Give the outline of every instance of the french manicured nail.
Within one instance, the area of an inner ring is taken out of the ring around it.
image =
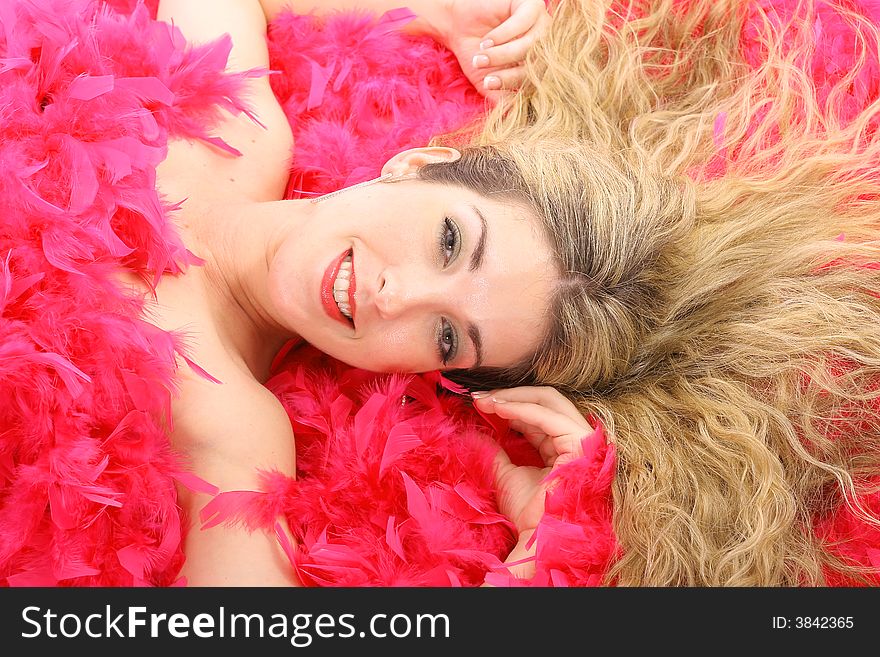
[[[500,404],[506,403],[506,400],[501,399],[494,397],[492,397],[492,401],[495,403]]]
[[[489,64],[489,59],[487,55],[480,54],[473,56],[473,64],[474,68],[478,68],[487,67]]]
[[[483,81],[483,85],[485,89],[490,90],[496,90],[501,88],[501,81],[499,77],[493,76],[486,76]]]
[[[489,392],[483,391],[475,391],[470,393],[473,399],[481,399],[487,396]]]
[[[487,39],[483,41],[479,44],[480,50],[485,50],[494,46],[494,41],[490,39]]]

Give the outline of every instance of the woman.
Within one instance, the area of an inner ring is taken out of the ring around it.
[[[281,201],[287,181],[292,132],[265,78],[252,81],[250,104],[260,124],[245,117],[228,119],[218,135],[243,154],[236,158],[195,142],[174,142],[158,171],[158,187],[168,199],[187,198],[175,220],[187,247],[206,262],[181,276],[162,278],[146,311],[153,322],[165,329],[191,335],[191,358],[225,385],[219,386],[191,372],[180,377],[180,394],[173,407],[173,443],[192,457],[195,472],[222,490],[258,488],[256,467],[294,474],[293,436],[286,411],[263,386],[273,357],[290,337],[299,337],[353,365],[376,371],[428,371],[442,368],[485,365],[503,367],[522,360],[536,347],[534,336],[545,332],[543,303],[554,283],[552,255],[535,222],[522,207],[454,185],[417,182],[417,171],[427,163],[449,161],[460,156],[453,148],[424,148],[401,153],[384,166],[382,184],[366,185],[314,201]],[[485,90],[516,85],[523,74],[520,62],[548,19],[542,2],[426,2],[412,29],[433,35],[453,48],[472,79]],[[397,3],[201,3],[161,1],[157,18],[175,23],[190,41],[209,40],[229,31],[234,42],[229,67],[239,70],[268,66],[265,23],[286,5],[297,11],[361,8],[385,11]],[[274,536],[223,527],[189,533],[184,573],[191,584],[295,584]],[[588,427],[581,415],[561,397],[551,399],[571,416],[572,447]],[[195,516],[208,498],[181,491],[182,504]],[[399,253],[400,234],[413,236],[409,253]],[[481,57],[493,60],[496,65],[475,67]],[[242,440],[242,436],[260,436],[260,441]]]
[[[621,584],[799,584],[824,582],[828,570],[857,575],[865,570],[840,561],[811,529],[842,504],[876,527],[876,516],[859,501],[878,475],[878,428],[874,406],[880,348],[874,336],[878,314],[875,234],[877,142],[872,105],[847,122],[834,113],[834,98],[852,79],[835,84],[824,109],[802,74],[799,45],[785,49],[784,30],[770,19],[763,25],[764,65],[751,72],[737,53],[745,13],[729,3],[648,3],[629,14],[600,2],[561,4],[548,37],[537,43],[527,68],[496,72],[503,86],[526,76],[522,94],[504,100],[473,149],[435,147],[404,152],[386,163],[381,179],[316,202],[281,203],[289,145],[287,127],[264,82],[255,83],[255,110],[267,130],[231,118],[221,136],[245,155],[233,161],[192,144],[175,144],[158,174],[166,197],[189,199],[178,221],[185,243],[207,263],[187,276],[162,280],[152,312],[164,329],[187,328],[194,339],[192,357],[225,386],[185,372],[175,413],[174,443],[194,457],[195,472],[224,489],[255,488],[255,466],[293,472],[293,439],[285,413],[259,384],[282,342],[294,334],[352,365],[383,371],[451,370],[449,376],[493,393],[476,397],[477,407],[510,420],[538,447],[548,466],[572,459],[589,427],[582,414],[599,417],[619,450],[615,528],[624,552],[608,579]],[[224,528],[190,533],[185,571],[191,584],[293,584],[272,537]],[[160,18],[172,18],[190,39],[208,38],[233,27],[233,62],[239,69],[262,65],[262,29],[276,7],[252,8],[213,29],[194,3],[161,3]],[[500,453],[498,475],[502,508],[521,534],[510,560],[520,560],[542,510],[541,471],[513,467]],[[531,34],[522,23],[509,34],[478,30],[458,42],[459,61],[481,54],[462,45]],[[521,59],[531,38],[523,38],[511,56],[485,48],[491,64],[505,66]],[[876,46],[876,28],[861,20],[865,43]],[[208,500],[184,493],[185,506],[195,511]],[[809,23],[794,21],[798,38],[810,39]],[[413,236],[403,254],[397,237],[405,230]],[[268,173],[246,163],[278,162]],[[243,445],[242,434],[266,437]]]

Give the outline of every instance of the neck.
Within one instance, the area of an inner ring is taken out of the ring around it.
[[[216,207],[198,233],[205,253],[197,254],[205,259],[204,270],[214,322],[223,343],[228,346],[231,355],[245,365],[254,377],[262,383],[268,379],[273,359],[287,341],[297,338],[296,334],[277,323],[268,311],[267,280],[270,261],[286,234],[297,226],[302,201],[278,201],[274,202],[247,202]]]

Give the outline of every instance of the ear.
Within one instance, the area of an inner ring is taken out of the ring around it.
[[[420,168],[426,164],[438,162],[451,162],[460,158],[461,154],[457,149],[445,147],[419,147],[400,152],[387,161],[381,170],[382,175],[391,174],[395,177],[405,177],[416,173]]]

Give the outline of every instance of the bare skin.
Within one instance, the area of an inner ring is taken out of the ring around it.
[[[207,381],[181,360],[178,379],[180,393],[173,402],[173,445],[190,458],[194,472],[222,490],[259,490],[258,469],[272,469],[295,476],[294,436],[284,407],[262,384],[267,379],[272,358],[292,334],[282,317],[273,313],[272,300],[237,285],[226,273],[235,267],[243,277],[261,281],[267,277],[264,242],[273,240],[278,200],[283,197],[293,142],[291,129],[265,78],[250,80],[249,102],[265,129],[243,116],[229,116],[214,132],[244,154],[236,159],[201,142],[173,141],[157,174],[158,190],[169,200],[187,199],[173,219],[187,248],[206,261],[204,267],[191,267],[184,276],[164,276],[145,309],[145,316],[157,326],[186,335],[189,357],[223,384]],[[179,501],[193,522],[184,547],[188,558],[182,572],[190,585],[233,586],[286,586],[299,584],[274,535],[231,527],[199,528],[198,513],[211,497],[181,489]],[[267,66],[266,23],[285,2],[229,0],[166,0],[160,3],[159,20],[173,21],[191,42],[206,42],[228,32],[234,43],[229,70],[243,70]],[[490,398],[479,402],[482,409],[519,422],[522,432],[545,436],[561,431],[542,451],[548,467],[577,453],[580,437],[590,428],[578,413],[557,403],[562,395],[552,389],[520,389],[497,392],[496,399],[513,394],[504,410]],[[519,559],[526,553],[524,544],[544,502],[539,473],[511,466],[501,452],[498,464],[504,510],[517,523],[522,539],[510,558]],[[529,31],[518,46],[507,45],[508,63],[489,49],[507,85],[515,86],[518,70],[515,60],[534,38]],[[519,359],[512,347],[525,340],[513,334],[506,345],[490,345],[488,359]],[[339,1],[337,9],[364,8],[380,11],[397,5],[388,1]],[[422,153],[387,164],[392,173],[407,173],[427,155]],[[452,23],[422,20],[415,27],[428,33],[449,28]],[[305,12],[331,3],[292,2],[293,9]],[[440,368],[421,353],[415,371]],[[542,327],[522,323],[525,334],[539,334]],[[505,23],[495,37],[499,45],[510,26]],[[538,13],[531,17],[515,16],[520,23],[541,18]],[[425,301],[400,294],[410,305]],[[125,282],[145,292],[138,282],[126,277]],[[512,0],[512,10],[530,0]],[[394,314],[384,304],[382,320]],[[457,3],[437,2],[446,9]],[[547,293],[536,289],[536,298]]]

